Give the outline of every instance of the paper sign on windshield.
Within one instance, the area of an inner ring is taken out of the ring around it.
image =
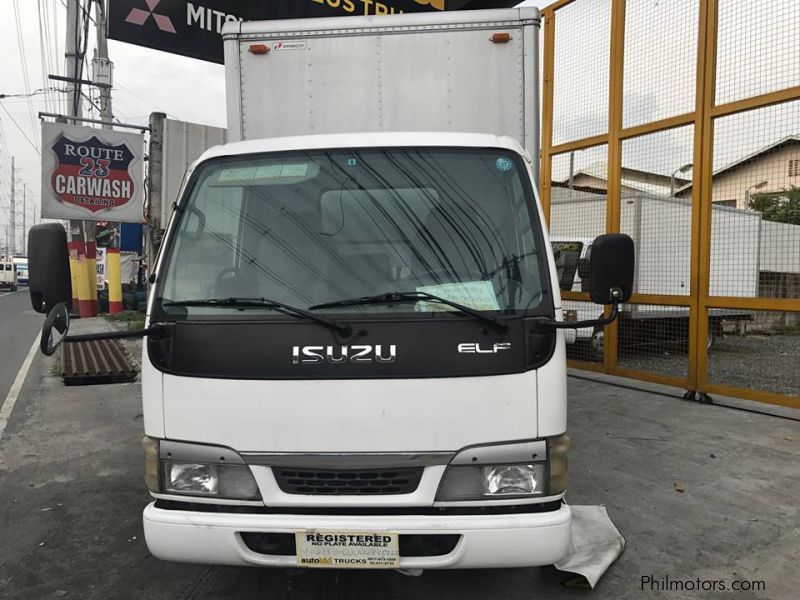
[[[477,310],[494,311],[500,310],[493,284],[489,281],[476,281],[417,287],[417,291],[432,294]],[[432,302],[419,301],[415,307],[418,312],[448,311],[452,309],[448,306]]]

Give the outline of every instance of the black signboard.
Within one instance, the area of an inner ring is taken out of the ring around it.
[[[395,14],[405,12],[414,12],[479,8],[499,8],[517,5],[522,0],[196,0],[191,2],[184,0],[109,0],[109,38],[116,40],[218,63],[223,63],[223,48],[220,32],[224,23],[230,20],[259,20],[316,17]]]

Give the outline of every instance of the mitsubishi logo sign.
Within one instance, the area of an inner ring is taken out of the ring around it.
[[[141,26],[145,24],[152,16],[157,26],[161,31],[168,32],[173,34],[177,33],[170,18],[161,14],[157,14],[153,12],[161,0],[144,0],[147,6],[148,10],[143,10],[139,8],[133,8],[125,20],[126,22]]]
[[[316,17],[355,16],[378,16],[402,13],[493,7],[510,7],[518,4],[520,0],[235,0],[109,0],[109,38],[151,48],[218,63],[223,63],[223,46],[220,32],[226,22]]]

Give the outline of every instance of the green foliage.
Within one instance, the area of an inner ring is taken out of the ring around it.
[[[749,202],[749,208],[756,211],[761,212],[764,220],[800,225],[800,187],[792,186],[788,189],[784,189],[784,192],[778,194],[774,193],[753,194]]]
[[[127,330],[136,330],[144,328],[145,318],[145,314],[140,312],[126,310],[121,313],[110,315],[112,314],[103,315],[106,320],[123,324],[127,326]]]

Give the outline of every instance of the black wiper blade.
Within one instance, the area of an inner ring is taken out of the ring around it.
[[[503,330],[508,328],[507,323],[503,320],[494,317],[472,308],[436,295],[425,292],[417,291],[413,292],[392,292],[371,296],[342,300],[311,306],[309,310],[365,305],[402,303],[422,301],[429,301],[449,306],[463,313]]]
[[[256,307],[272,309],[291,315],[308,319],[323,325],[347,337],[352,334],[352,328],[349,324],[341,323],[335,320],[326,318],[297,307],[266,298],[253,298],[230,297],[226,298],[193,299],[163,302],[163,306],[170,307],[200,307],[204,306],[215,307],[246,308]]]

